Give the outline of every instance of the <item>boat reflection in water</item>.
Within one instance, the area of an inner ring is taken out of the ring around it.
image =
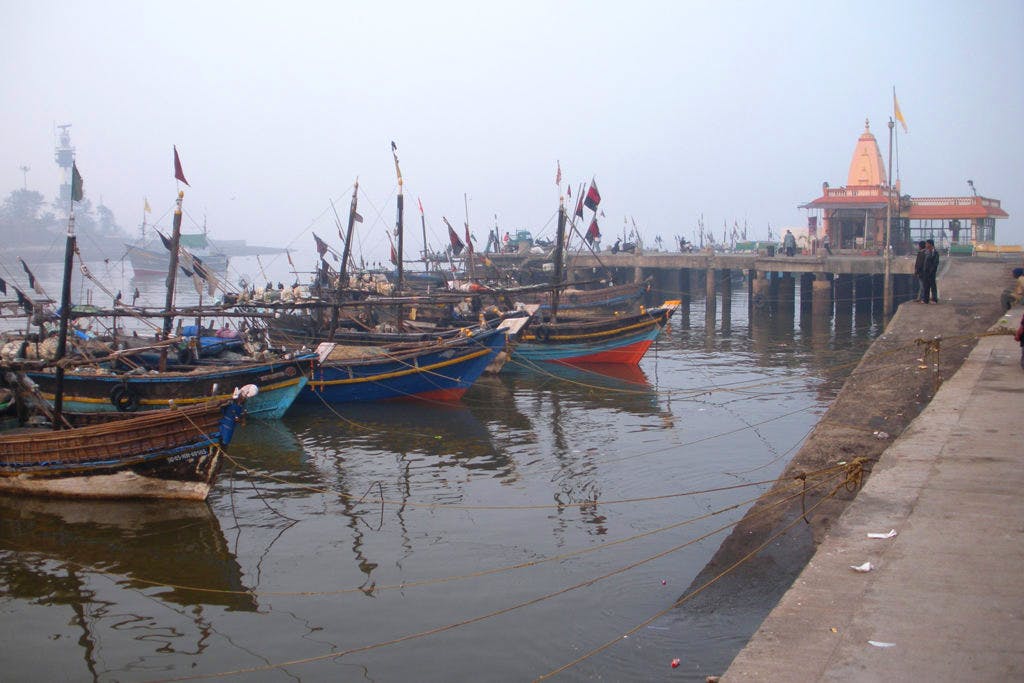
[[[145,590],[150,596],[185,606],[214,605],[233,610],[254,611],[257,607],[254,597],[246,593],[241,569],[227,546],[218,520],[206,503],[186,501],[134,501],[112,502],[31,499],[1,496],[0,507],[0,570],[9,591],[17,597],[55,597],[51,590],[65,584],[70,573],[82,575],[99,572],[116,578],[120,586]],[[188,587],[207,589],[199,592]]]
[[[506,381],[509,393],[520,393],[539,392],[547,395],[552,402],[565,402],[585,408],[602,408],[633,413],[637,415],[664,415],[667,419],[672,417],[659,406],[658,393],[643,370],[639,366],[597,363],[576,365],[548,363],[534,364],[519,362],[514,358],[498,378]]]
[[[8,600],[49,606],[46,611],[7,633],[5,647],[14,650],[26,646],[38,651],[40,656],[8,660],[4,674],[14,680],[57,678],[96,680],[128,669],[102,669],[104,662],[121,661],[125,646],[135,653],[135,662],[124,666],[146,668],[170,653],[202,653],[215,630],[213,625],[221,612],[255,612],[259,606],[242,581],[242,571],[234,555],[229,551],[217,518],[205,502],[181,501],[146,501],[122,502],[55,500],[0,496],[0,590]],[[70,658],[48,659],[49,641],[65,642],[60,652],[67,653],[67,641],[78,643],[86,671],[69,671]]]

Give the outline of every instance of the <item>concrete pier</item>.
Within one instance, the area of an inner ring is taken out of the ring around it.
[[[939,279],[945,290],[939,305],[903,304],[858,365],[823,418],[787,468],[784,482],[798,473],[858,456],[876,460],[862,490],[821,500],[825,508],[806,527],[794,528],[774,541],[764,558],[756,554],[728,576],[719,593],[704,598],[720,607],[751,581],[765,581],[766,572],[780,573],[780,558],[804,552],[803,540],[811,528],[816,542],[812,555],[724,675],[722,681],[1024,680],[1024,583],[1020,579],[1024,558],[1024,372],[1020,367],[1020,347],[1007,332],[1016,327],[1024,308],[1000,318],[996,297],[1014,263],[947,261]],[[768,521],[749,512],[696,582],[704,581],[801,511],[793,508]],[[852,307],[836,307],[835,337],[848,332]],[[941,339],[944,372],[938,373],[939,357],[920,342]],[[892,529],[897,533],[891,538],[867,538]],[[868,573],[851,569],[870,562]]]
[[[1024,679],[1024,525],[1024,373],[1019,366],[1020,348],[1009,336],[983,337],[958,372],[944,384],[928,406],[884,454],[866,484],[819,547],[811,561],[720,680],[724,681],[1003,681]],[[894,528],[898,535],[887,539],[868,539],[867,533],[887,533]],[[850,568],[870,562],[873,570],[861,574]]]

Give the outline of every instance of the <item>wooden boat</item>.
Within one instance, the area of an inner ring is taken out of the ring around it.
[[[519,366],[545,362],[552,362],[569,364],[598,363],[637,365],[665,326],[679,305],[679,301],[669,301],[659,307],[646,309],[635,315],[596,318],[564,319],[553,322],[535,322],[526,327],[512,349],[512,362]]]
[[[263,362],[245,362],[183,367],[164,372],[123,372],[93,368],[84,368],[64,373],[63,401],[68,411],[81,413],[104,412],[133,412],[163,409],[172,401],[181,407],[230,398],[233,388],[250,384],[259,388],[259,394],[248,401],[247,412],[252,418],[277,419],[284,415],[308,381],[307,374],[317,359],[316,353],[305,353],[286,359],[276,359]],[[25,372],[38,386],[42,397],[51,402],[55,400],[56,374],[52,369]]]
[[[640,310],[636,315],[602,316],[585,315],[571,318],[559,317],[560,296],[559,288],[562,278],[566,217],[564,206],[560,202],[554,261],[553,289],[550,311],[544,318],[535,318],[523,331],[513,347],[513,358],[516,363],[528,365],[543,362],[575,364],[587,363],[638,364],[680,304],[680,301],[667,301],[660,307]]]
[[[652,290],[653,278],[648,278],[640,282],[583,289],[575,286],[564,285],[558,296],[558,311],[574,316],[589,315],[593,316],[617,314],[635,311],[642,302],[644,296]],[[495,298],[506,303],[538,304],[543,315],[550,314],[554,297],[551,285],[544,288],[533,286],[504,289],[487,289]]]
[[[132,266],[135,275],[141,277],[152,277],[166,275],[170,258],[167,250],[158,240],[150,244],[139,242],[125,245],[127,256]],[[223,251],[215,246],[205,233],[181,234],[181,245],[201,259],[203,264],[215,273],[223,273],[227,271],[229,258]]]
[[[125,499],[154,498],[206,499],[220,466],[223,450],[230,442],[237,424],[244,412],[246,401],[258,395],[259,389],[251,384],[233,390],[230,400],[206,400],[198,405],[155,411],[138,415],[118,416],[108,421],[75,428],[66,418],[64,392],[66,375],[66,354],[71,312],[71,281],[76,241],[74,230],[74,203],[82,199],[82,179],[75,166],[73,170],[60,310],[60,323],[52,375],[43,372],[44,379],[53,378],[52,412],[34,384],[10,365],[3,375],[17,402],[19,423],[32,402],[49,417],[49,423],[5,429],[0,435],[0,492],[56,497]],[[174,230],[180,229],[180,195]]]
[[[477,328],[452,336],[445,336],[433,341],[395,344],[387,347],[345,346],[332,343],[320,345],[321,362],[311,373],[309,384],[298,400],[304,402],[342,403],[347,402],[416,399],[451,401],[459,399],[506,346],[506,332],[502,329]]]
[[[173,498],[202,500],[206,498],[221,464],[221,450],[230,443],[236,424],[243,414],[246,401],[258,393],[256,387],[248,386],[235,391],[230,401],[214,401],[179,409],[168,409],[129,416],[116,416],[104,423],[54,431],[50,425],[15,429],[0,433],[0,492],[75,498]]]

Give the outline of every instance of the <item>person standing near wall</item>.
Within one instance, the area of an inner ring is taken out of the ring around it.
[[[932,303],[938,303],[937,286],[936,278],[939,265],[939,253],[935,248],[934,239],[927,239],[925,245],[925,254],[923,266],[922,287],[922,303],[929,303],[929,296]]]
[[[918,285],[916,299],[921,303],[927,303],[927,295],[924,294],[924,277],[923,273],[924,267],[924,262],[926,255],[926,242],[922,240],[918,242],[918,251],[916,255],[914,270],[914,274]]]
[[[795,237],[791,231],[787,229],[786,233],[783,240],[783,247],[787,256],[791,257],[795,255],[796,241]]]

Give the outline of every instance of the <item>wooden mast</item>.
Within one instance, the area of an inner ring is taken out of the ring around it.
[[[351,243],[357,212],[358,176],[354,185],[350,206],[350,210],[344,242],[343,248],[342,259],[339,268],[339,287],[347,287],[347,268],[351,253]]]
[[[60,362],[66,353],[68,329],[71,312],[70,298],[72,273],[76,239],[74,228],[74,202],[82,200],[83,194],[83,181],[73,161],[72,170],[71,195],[69,205],[69,212],[62,286],[58,342],[55,357],[57,363],[55,373],[55,392],[52,425],[54,430],[62,429],[63,390],[65,370]]]
[[[471,282],[476,282],[476,277],[474,261],[474,253],[469,226],[468,203],[468,195],[464,192],[464,198],[465,214],[466,218],[465,223],[466,247],[466,259],[469,265],[468,274]]]
[[[557,317],[560,285],[562,281],[564,254],[564,249],[566,222],[566,218],[564,206],[564,200],[560,197],[558,212],[558,216],[556,244],[554,254],[554,267],[551,312],[551,322],[557,322]]]
[[[170,249],[169,267],[166,282],[165,316],[163,322],[163,336],[165,340],[170,337],[174,317],[173,313],[174,295],[174,290],[176,282],[176,275],[179,259],[179,251],[182,217],[182,207],[184,192],[179,190],[176,202],[176,206],[173,217],[172,230],[169,251]],[[159,369],[162,371],[166,369],[166,347],[160,356]]]
[[[391,144],[395,165],[398,185],[397,204],[396,232],[397,244],[397,292],[401,293],[405,291],[403,260],[403,230],[404,208],[404,194],[403,181],[399,165],[399,160],[397,154],[397,148],[393,140]]]

